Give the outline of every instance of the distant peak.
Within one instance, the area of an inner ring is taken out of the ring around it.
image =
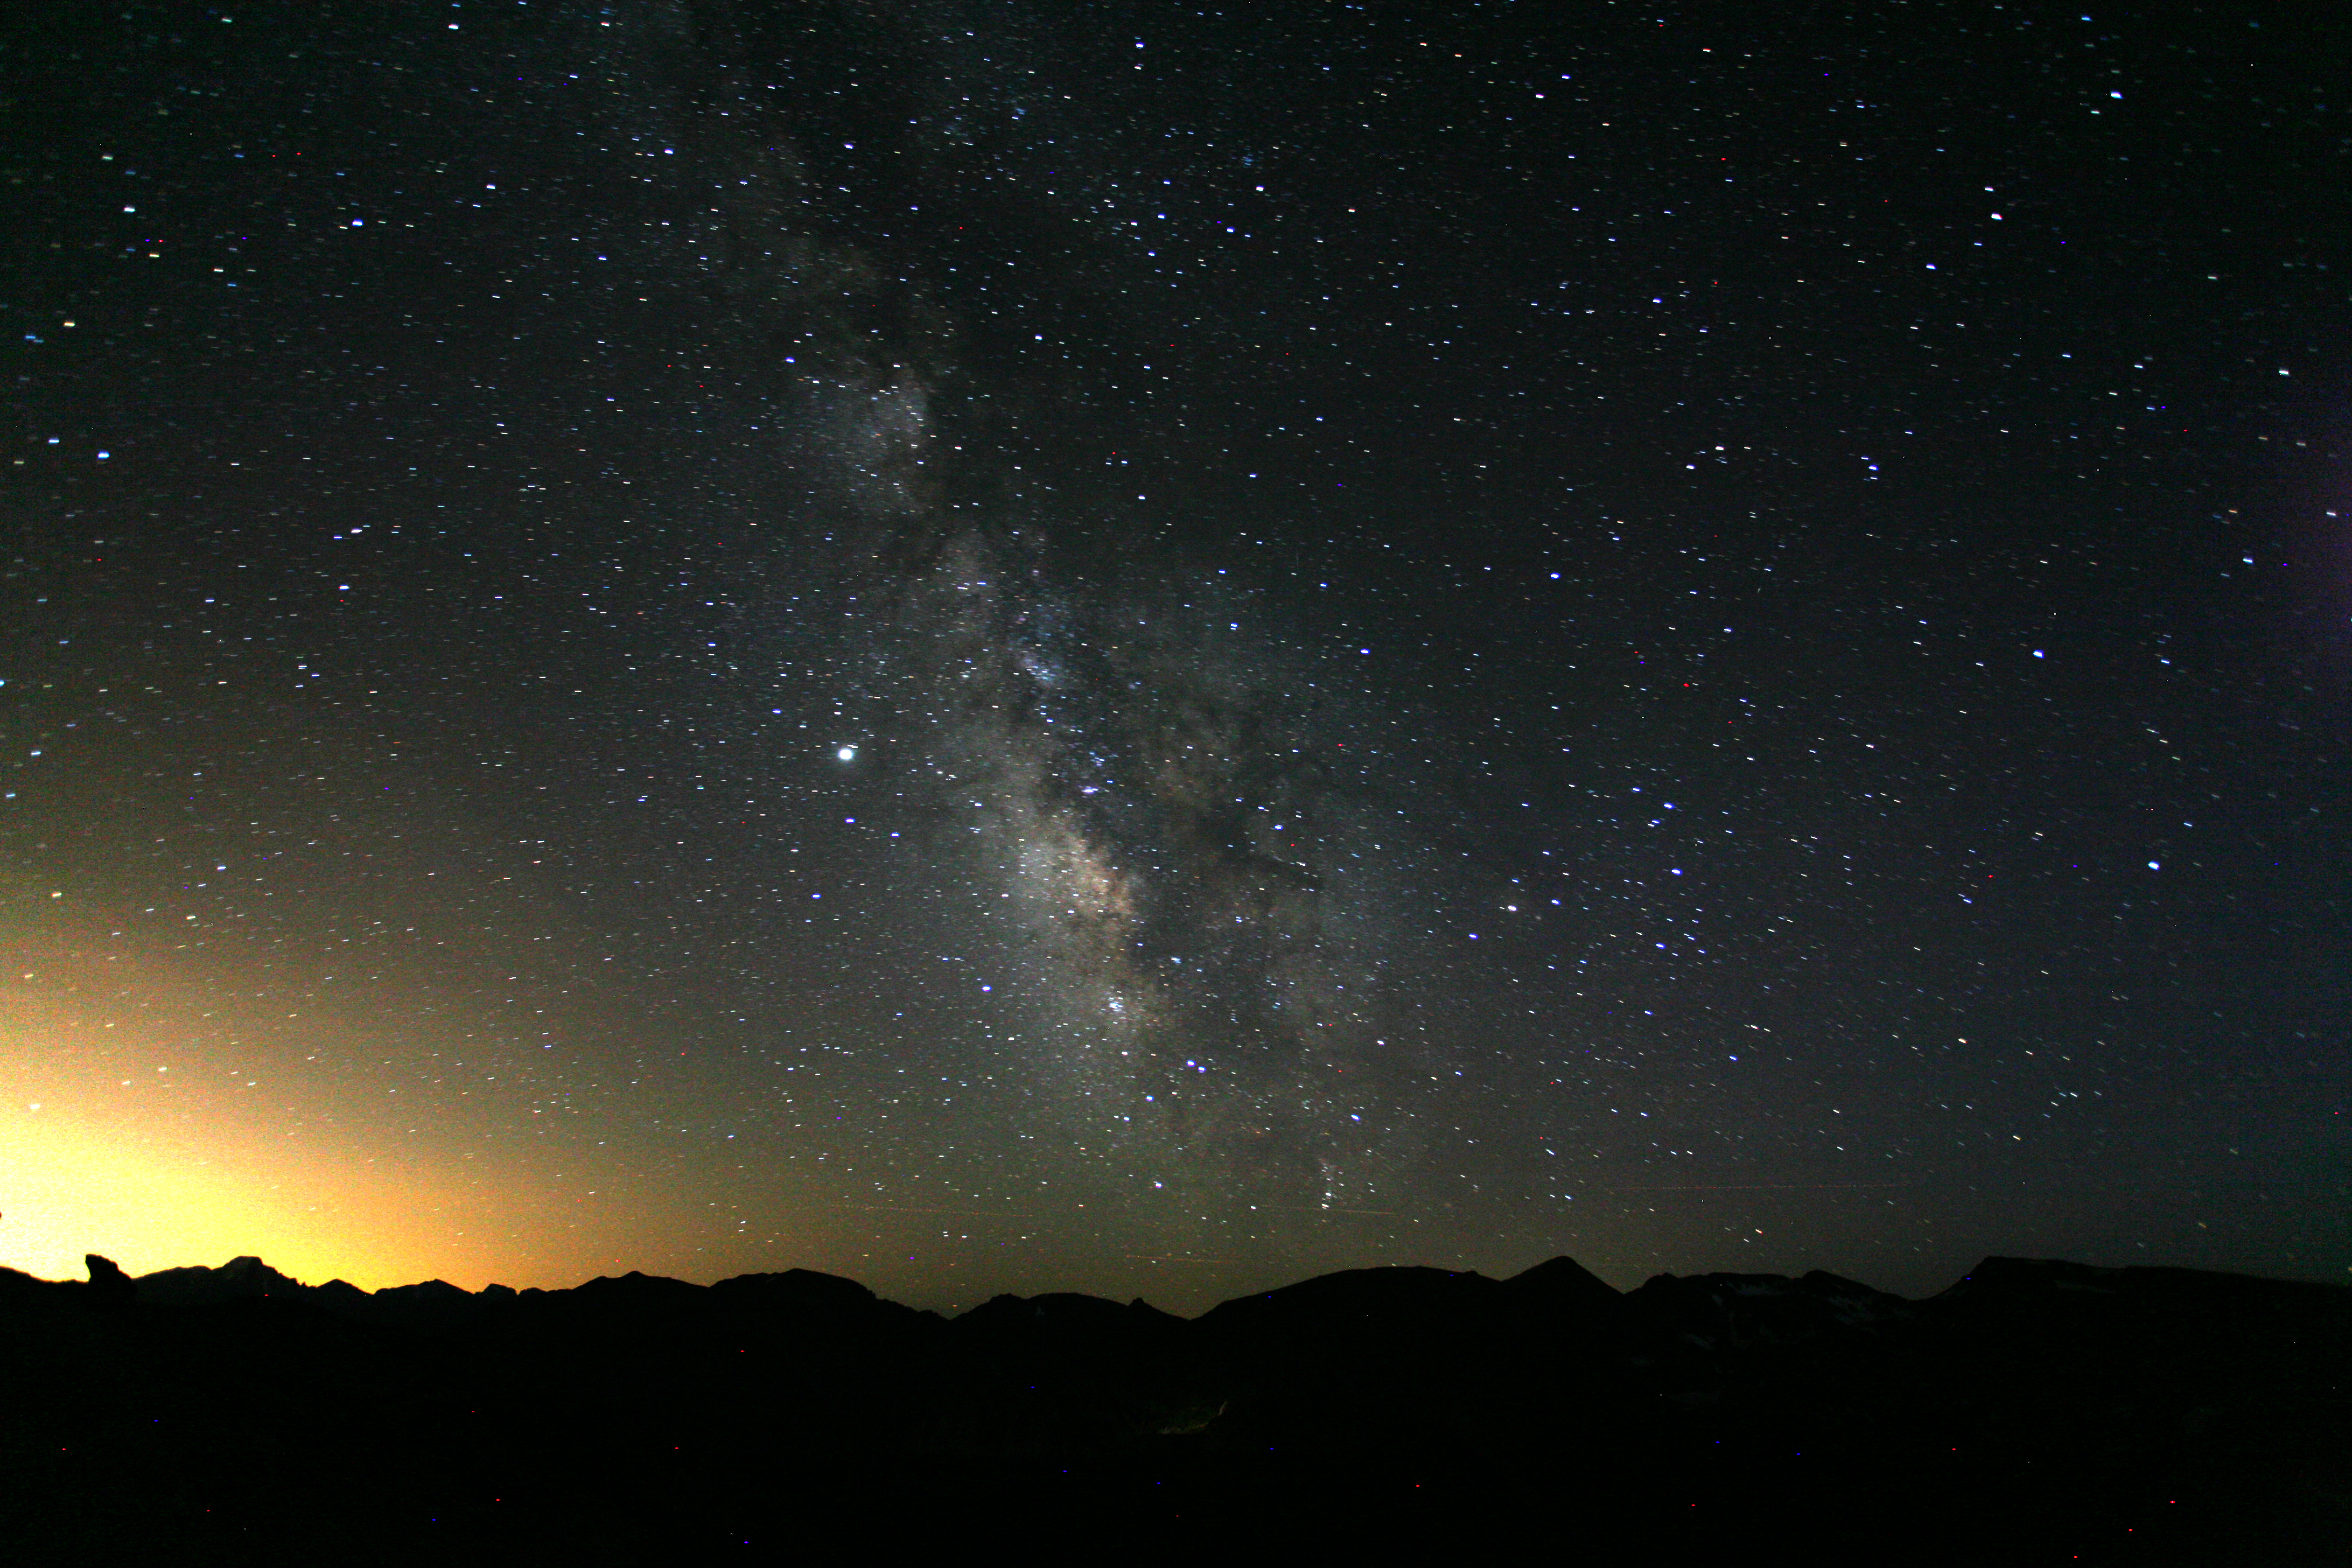
[[[1546,1293],[1574,1291],[1612,1298],[1622,1294],[1567,1255],[1559,1255],[1528,1268],[1505,1281],[1507,1285],[1521,1290],[1538,1289]]]

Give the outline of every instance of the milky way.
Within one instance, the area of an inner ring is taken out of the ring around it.
[[[1299,1209],[1392,1198],[1412,1159],[1402,1109],[1433,1076],[1385,985],[1408,946],[1401,920],[1398,870],[1429,853],[1380,775],[1381,737],[1401,716],[1364,692],[1366,648],[1266,605],[1262,567],[1234,574],[1169,545],[1145,496],[1106,495],[1083,510],[1024,482],[988,407],[1003,402],[1048,439],[1068,386],[1017,360],[1006,370],[945,303],[940,272],[972,259],[956,247],[868,247],[833,196],[912,213],[970,201],[973,173],[919,120],[866,148],[870,167],[914,166],[889,195],[821,187],[790,116],[733,80],[727,135],[757,151],[737,156],[724,285],[747,344],[792,346],[792,469],[813,505],[783,516],[782,574],[803,594],[822,580],[830,597],[803,612],[839,629],[835,697],[860,769],[902,782],[937,817],[927,837],[943,879],[994,889],[981,945],[1003,954],[995,981],[1020,996],[1017,1058],[1063,1137],[1125,1179],[1219,1208]],[[932,53],[910,37],[898,69],[920,76]]]
[[[803,460],[821,505],[787,548],[792,556],[845,563],[825,616],[845,622],[840,705],[858,769],[901,781],[935,816],[929,842],[942,877],[994,889],[982,944],[1005,955],[997,981],[1022,997],[1022,1061],[1066,1135],[1123,1175],[1223,1205],[1253,1195],[1288,1207],[1375,1197],[1399,1179],[1395,1070],[1413,1052],[1378,1037],[1416,1028],[1384,1010],[1383,976],[1402,945],[1395,868],[1426,851],[1377,779],[1379,718],[1354,667],[1370,648],[1309,646],[1291,629],[1275,630],[1251,576],[1135,553],[1057,551],[1060,530],[1118,528],[1120,517],[1063,519],[1050,502],[959,501],[936,426],[938,396],[896,364],[887,378],[811,379],[803,426],[817,433]]]

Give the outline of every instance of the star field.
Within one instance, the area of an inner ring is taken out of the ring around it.
[[[9,123],[12,547],[5,621],[0,1261],[56,1275],[96,1247],[137,1271],[253,1251],[301,1278],[562,1285],[596,1272],[831,1268],[924,1306],[1080,1288],[1186,1310],[1324,1268],[1403,1261],[1505,1271],[1566,1251],[1603,1275],[1826,1267],[1901,1292],[1937,1289],[1989,1251],[2340,1279],[2346,1268],[2345,701],[2352,550],[2345,483],[2342,37],[2273,12],[1465,6],[870,10],[711,1],[671,6],[469,4],[350,20],[292,5],[50,15]]]

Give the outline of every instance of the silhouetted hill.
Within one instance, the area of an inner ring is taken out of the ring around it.
[[[1667,1559],[1731,1551],[1872,1552],[1917,1561],[2342,1563],[2352,1541],[2352,1291],[2197,1272],[1990,1258],[1948,1290],[1912,1302],[1829,1274],[1661,1276],[1622,1294],[1564,1258],[1506,1280],[1423,1268],[1352,1269],[1226,1302],[1195,1320],[1075,1293],[996,1298],[950,1320],[882,1300],[856,1282],[802,1269],[698,1285],[632,1272],[562,1290],[299,1284],[251,1258],[129,1279],[94,1256],[88,1285],[0,1272],[6,1536],[18,1561],[637,1562],[846,1549],[900,1556],[926,1543],[1128,1557],[1214,1552],[1471,1550],[1531,1540]]]
[[[217,1268],[187,1267],[167,1269],[137,1278],[136,1283],[140,1302],[163,1306],[203,1306],[232,1301],[305,1294],[307,1288],[268,1268],[259,1258],[247,1256],[235,1258]]]
[[[1507,1290],[1528,1309],[1559,1313],[1589,1314],[1615,1312],[1622,1297],[1618,1291],[1564,1255],[1531,1268],[1506,1281]]]

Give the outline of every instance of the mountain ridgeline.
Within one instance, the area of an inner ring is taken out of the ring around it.
[[[1419,1267],[1355,1269],[1228,1301],[1194,1320],[1080,1294],[1000,1297],[950,1320],[879,1299],[856,1281],[801,1269],[701,1285],[633,1273],[561,1290],[298,1284],[253,1258],[131,1278],[93,1255],[87,1284],[0,1272],[6,1527],[29,1563],[168,1551],[177,1562],[639,1562],[937,1545],[1157,1558],[1202,1551],[1445,1551],[1522,1542],[1680,1555],[1772,1544],[1898,1550],[1909,1560],[2341,1563],[2352,1554],[2352,1289],[2193,1271],[1990,1258],[1944,1293],[1912,1302],[1829,1274],[1662,1276],[1622,1294],[1563,1257],[1505,1280]]]

